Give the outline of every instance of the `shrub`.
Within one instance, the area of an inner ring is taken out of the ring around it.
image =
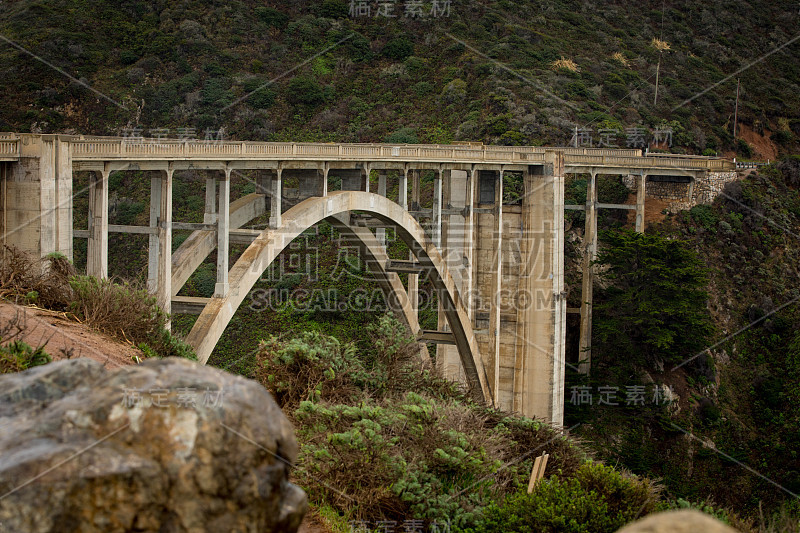
[[[255,15],[265,24],[277,28],[285,27],[289,20],[289,16],[273,8],[265,6],[260,6],[255,8]]]
[[[616,531],[627,523],[654,510],[658,500],[657,491],[650,482],[622,474],[602,464],[589,462],[579,468],[575,477],[563,480],[552,477],[547,481],[540,482],[531,494],[521,491],[512,495],[501,505],[489,505],[477,528],[468,531],[502,531],[507,533],[532,531],[541,532],[610,533]]]
[[[60,309],[64,308],[70,300],[72,296],[68,281],[70,276],[74,274],[74,267],[63,254],[51,254],[40,260],[33,259],[30,255],[15,247],[3,245],[2,249],[3,259],[0,263],[0,297],[18,301],[28,301],[35,292],[35,301],[38,305],[49,308]]]
[[[381,52],[384,57],[396,60],[404,60],[413,54],[414,50],[413,44],[407,37],[396,37],[387,42],[384,46]]]
[[[48,363],[52,360],[48,354],[44,352],[42,347],[35,349],[23,342],[16,340],[5,346],[0,346],[0,374],[19,372],[36,366],[40,366]]]
[[[402,128],[388,135],[384,140],[384,142],[394,144],[419,144],[419,139],[414,128]]]
[[[317,106],[325,101],[325,94],[323,88],[315,79],[302,76],[298,76],[290,81],[288,85],[287,98],[290,103],[297,105]]]

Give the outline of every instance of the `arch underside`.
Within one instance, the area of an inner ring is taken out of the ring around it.
[[[492,398],[489,382],[465,306],[438,250],[415,219],[401,206],[377,194],[355,191],[336,191],[325,197],[308,198],[282,214],[281,228],[262,230],[229,271],[229,292],[225,297],[212,297],[201,313],[186,340],[194,347],[201,362],[205,363],[236,310],[261,276],[279,254],[300,234],[325,219],[343,233],[355,239],[367,258],[367,266],[373,272],[391,307],[398,310],[414,334],[419,331],[416,313],[411,305],[405,288],[396,273],[385,271],[388,260],[385,248],[368,228],[350,223],[350,213],[355,211],[367,213],[396,230],[397,236],[407,245],[419,262],[429,273],[454,339],[469,386],[475,398],[490,403]],[[188,253],[179,249],[175,254],[183,263],[175,292],[183,285],[191,272],[201,263],[207,254],[206,249],[214,243],[207,240],[202,253]],[[240,219],[262,212],[263,208],[240,214]],[[242,202],[238,208],[249,209],[247,202]],[[202,235],[193,240],[197,247]],[[235,212],[232,205],[232,219]]]

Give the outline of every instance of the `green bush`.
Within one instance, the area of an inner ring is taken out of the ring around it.
[[[40,366],[51,362],[51,357],[44,351],[42,347],[35,349],[23,342],[16,340],[4,346],[0,345],[0,374],[19,372],[36,366]]]
[[[554,477],[539,483],[531,494],[521,491],[509,497],[501,505],[493,504],[488,507],[477,527],[465,531],[501,531],[505,533],[537,531],[557,533],[611,533],[637,518],[653,511],[658,502],[657,492],[649,482],[621,474],[610,467],[590,462],[580,467],[574,477],[562,481]]]
[[[298,76],[290,81],[288,85],[287,96],[287,100],[291,103],[297,105],[315,106],[321,104],[325,101],[325,94],[322,86],[313,78],[302,76]]]
[[[419,144],[419,139],[414,128],[402,128],[390,134],[384,139],[384,142],[394,144]]]
[[[265,24],[277,28],[285,27],[289,20],[289,16],[273,8],[265,6],[260,6],[255,8],[255,15]]]
[[[413,44],[407,37],[396,37],[387,42],[382,49],[381,53],[385,57],[396,60],[404,60],[413,54],[414,50]]]

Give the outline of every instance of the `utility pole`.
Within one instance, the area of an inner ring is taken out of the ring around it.
[[[741,79],[737,78],[737,88],[736,95],[735,112],[734,116],[733,135],[734,143],[736,139],[737,128],[738,116],[738,105],[740,89],[740,80]]]

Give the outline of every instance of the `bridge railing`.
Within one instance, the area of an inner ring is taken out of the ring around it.
[[[18,158],[20,154],[20,145],[18,136],[14,133],[0,132],[0,158]]]
[[[466,162],[537,163],[544,161],[545,147],[477,145],[425,145],[298,143],[282,143],[153,139],[131,139],[82,137],[73,141],[73,157],[77,159],[156,158],[256,158],[277,159],[288,158],[334,160],[373,159],[407,161],[461,161]],[[642,156],[639,150],[587,148],[563,148],[568,165],[645,168],[669,168],[718,171],[733,169],[732,163],[722,159],[661,155]]]

